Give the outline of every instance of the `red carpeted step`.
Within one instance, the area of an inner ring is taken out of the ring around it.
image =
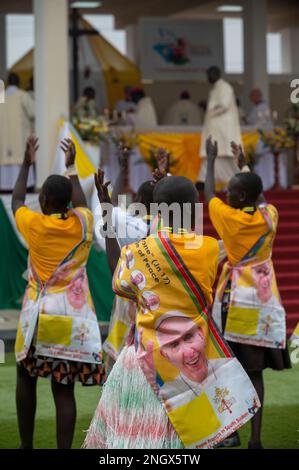
[[[287,316],[287,323],[286,321],[287,327],[286,329],[287,333],[287,338],[291,338],[290,337],[295,329],[298,322],[298,318],[294,317],[289,319]]]
[[[298,273],[298,280],[299,278],[299,264],[297,259],[282,259],[280,258],[275,260],[275,271],[280,273],[284,272],[288,273],[290,271],[297,273]]]
[[[287,259],[291,258],[294,260],[298,260],[298,272],[299,270],[299,246],[275,246],[273,250],[273,257],[274,263],[276,260],[283,259]]]
[[[296,285],[281,285],[279,289],[280,294],[283,301],[283,302],[289,300],[294,300],[298,299],[298,286]]]
[[[299,238],[298,234],[277,234],[274,244],[274,249],[275,251],[277,247],[284,246],[289,247],[290,250],[295,246],[298,244],[298,238]]]
[[[296,299],[290,299],[284,300],[283,304],[287,313],[288,318],[289,317],[292,317],[298,315],[299,315],[299,300],[298,298]]]
[[[294,199],[299,198],[299,191],[297,190],[274,190],[272,191],[265,191],[264,194],[267,201],[272,203],[272,201],[283,200]]]
[[[291,201],[286,200],[284,201],[280,201],[277,203],[271,202],[273,201],[269,201],[269,203],[273,204],[277,209],[280,215],[283,211],[295,210],[295,212],[298,208],[298,201],[294,200],[289,200]]]
[[[297,221],[292,221],[294,220],[290,221],[286,221],[288,222],[282,221],[284,222],[279,222],[278,227],[277,234],[297,234],[299,238],[299,222]]]
[[[291,307],[287,304],[283,303],[283,305],[287,313],[287,328],[289,325],[289,323],[294,323],[295,321],[295,325],[293,326],[296,326],[298,322],[298,310],[296,310],[288,312],[288,310],[287,309]]]
[[[299,207],[298,210],[280,210],[278,207],[279,217],[279,224],[283,222],[287,222],[287,224],[290,220],[297,221],[299,220]]]
[[[275,268],[276,276],[279,288],[282,286],[298,286],[299,271],[291,272],[282,272]],[[299,294],[298,297],[299,299]]]

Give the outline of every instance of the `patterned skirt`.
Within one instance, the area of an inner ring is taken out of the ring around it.
[[[75,361],[65,360],[43,356],[37,356],[35,353],[35,348],[33,344],[29,350],[27,357],[18,363],[18,367],[24,367],[28,372],[31,377],[45,377],[62,384],[68,385],[76,382],[80,382],[84,385],[99,385],[103,382],[104,376],[104,366],[101,364],[77,362]]]
[[[145,377],[138,363],[134,346],[126,346],[118,358],[103,388],[102,395],[89,428],[83,447],[87,448],[120,449],[182,449],[183,445],[167,416],[166,412]]]

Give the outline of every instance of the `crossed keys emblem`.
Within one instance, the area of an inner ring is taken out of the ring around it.
[[[234,397],[229,397],[230,392],[228,388],[222,388],[215,387],[215,395],[213,399],[216,404],[219,405],[217,409],[219,413],[222,413],[228,410],[229,414],[232,414],[232,406],[235,402],[236,401]]]

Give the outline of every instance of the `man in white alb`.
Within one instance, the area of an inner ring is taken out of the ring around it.
[[[20,81],[18,75],[14,73],[10,73],[8,77],[8,85],[5,92],[5,103],[1,104],[0,109],[0,191],[11,191],[14,187],[23,158],[23,154],[25,146],[26,140],[33,132],[34,114],[34,101],[29,93],[19,88]],[[34,173],[32,167],[30,171],[27,183],[28,187],[34,186]]]
[[[209,82],[213,85],[210,92],[205,116],[201,139],[200,157],[202,158],[202,162],[198,179],[203,184],[205,180],[207,163],[205,144],[207,137],[212,136],[218,143],[218,157],[216,161],[215,172],[215,181],[219,188],[225,187],[230,179],[238,172],[238,168],[234,160],[231,150],[231,140],[241,145],[241,131],[239,119],[239,115],[234,92],[231,85],[221,78],[221,72],[218,67],[212,66],[207,71],[207,77]]]

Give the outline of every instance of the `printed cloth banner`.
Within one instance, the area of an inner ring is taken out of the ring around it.
[[[207,68],[217,63],[222,70],[223,68],[223,40],[222,21],[218,20],[213,20],[195,21],[188,19],[175,19],[154,17],[152,18],[140,18],[138,27],[140,47],[143,52],[140,57],[141,61],[141,69],[143,78],[161,81],[165,80],[172,81],[197,81],[205,78]]]
[[[130,331],[132,324],[134,324],[136,317],[136,306],[135,302],[125,299],[116,295],[115,297],[113,306],[111,314],[111,320],[109,326],[109,331],[108,336],[103,345],[103,350],[115,361],[121,352],[123,348],[126,344]]]
[[[16,358],[18,362],[26,357],[33,340],[36,348],[36,354],[63,359],[92,363],[101,363],[102,359],[100,332],[88,285],[86,269],[84,262],[91,247],[93,219],[92,215],[87,209],[79,208],[74,212],[79,218],[82,225],[82,239],[63,260],[44,285],[40,279],[29,257],[28,283],[20,316],[15,346]]]
[[[257,394],[244,370],[221,337],[213,321],[209,316],[206,298],[201,287],[187,268],[175,246],[180,247],[180,254],[185,251],[164,231],[123,248],[120,260],[113,279],[114,290],[118,294],[138,302],[135,342],[139,363],[147,379],[163,405],[172,424],[186,448],[211,448],[245,423],[257,412],[260,405]],[[192,242],[196,244],[196,257],[193,250],[191,256],[196,260],[196,269],[201,270],[198,277],[215,276],[219,253],[219,248],[216,240],[205,236],[203,246],[198,248],[198,236],[192,239],[188,238],[188,248]],[[209,267],[215,265],[215,269],[212,273]]]
[[[0,263],[0,309],[15,309],[20,310],[22,305],[22,301],[26,286],[25,275],[27,271],[27,264],[28,252],[26,243],[16,227],[15,220],[11,210],[11,195],[4,195],[0,197],[0,222],[2,230],[0,232],[0,246],[2,251],[0,255],[4,260],[6,254],[10,252],[11,263]],[[87,272],[90,290],[96,310],[98,321],[107,322],[109,321],[114,298],[114,294],[112,290],[112,278],[105,251],[101,251],[93,243],[90,253],[87,265]],[[26,196],[26,206],[35,211],[40,212],[37,194],[30,194]]]
[[[224,336],[227,340],[240,343],[273,348],[285,348],[286,340],[286,330],[285,311],[281,302],[278,290],[272,261],[270,257],[273,240],[276,230],[278,218],[276,209],[270,205],[258,207],[267,223],[268,228],[244,257],[235,267],[228,262],[225,264],[218,284],[213,310],[213,317],[220,330],[222,323],[222,300],[229,278],[231,281],[230,300]]]

